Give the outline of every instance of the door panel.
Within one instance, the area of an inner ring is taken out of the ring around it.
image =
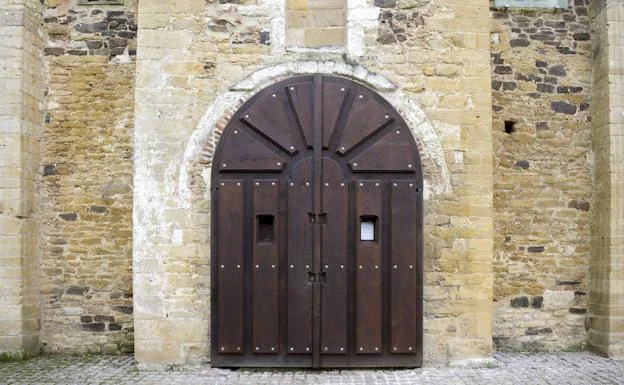
[[[242,106],[225,128],[215,154],[212,185],[213,208],[212,311],[212,333],[211,362],[213,366],[302,367],[412,367],[422,364],[422,174],[416,144],[408,127],[397,112],[379,95],[360,84],[346,79],[316,74],[288,79],[263,90]]]
[[[219,333],[217,343],[222,354],[243,354],[245,333],[244,326],[245,315],[244,306],[244,271],[246,267],[244,257],[244,187],[243,180],[222,180],[218,196],[219,204],[217,217],[221,224],[218,231],[218,267],[218,311],[219,315],[218,329]]]
[[[288,354],[311,354],[312,344],[312,286],[309,281],[309,271],[312,264],[313,244],[313,225],[310,221],[309,213],[313,213],[312,200],[312,158],[306,158],[296,166],[291,179],[288,184],[288,266],[287,289],[287,340]]]
[[[328,159],[324,159],[323,166],[323,210],[320,224],[322,228],[322,268],[324,276],[324,284],[322,294],[321,354],[343,354],[347,353],[348,307],[348,279],[347,272],[349,267],[348,252],[348,222],[349,218],[348,207],[344,204],[348,202],[349,192],[349,186],[344,180],[339,165]]]
[[[382,226],[384,219],[382,215],[382,185],[380,181],[362,180],[356,180],[355,184],[356,194],[355,214],[356,226],[356,342],[356,353],[361,354],[380,354],[382,346],[382,251],[383,237]]]
[[[280,237],[277,231],[278,226],[279,180],[255,180],[253,184],[253,251],[252,264],[251,268],[253,272],[252,297],[252,348],[254,353],[271,354],[278,354],[279,340],[279,247]]]
[[[418,305],[419,291],[417,285],[417,272],[418,262],[417,258],[418,242],[417,222],[413,218],[413,213],[417,212],[417,200],[419,193],[413,182],[401,181],[393,181],[390,188],[391,218],[391,247],[390,305],[391,342],[390,340],[391,353],[404,353],[413,354],[416,350],[418,333],[416,327],[416,322],[418,314]]]

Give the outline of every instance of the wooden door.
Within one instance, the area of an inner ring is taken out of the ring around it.
[[[394,109],[375,92],[348,79],[323,75],[291,78],[261,91],[236,112],[225,129],[216,153],[212,179],[213,223],[211,362],[214,367],[414,367],[422,365],[422,179],[419,155],[409,128]]]

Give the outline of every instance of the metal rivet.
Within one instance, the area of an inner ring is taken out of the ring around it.
[[[277,184],[274,182],[272,182],[272,186],[275,186]]]
[[[328,347],[324,347],[324,351],[328,351]]]
[[[223,269],[225,266],[222,264],[220,267]]]
[[[393,268],[396,269],[399,267],[396,265],[394,265]]]
[[[225,182],[224,184],[222,181],[221,186],[225,186]]]
[[[408,164],[408,168],[412,168],[413,166],[410,164]]]
[[[251,117],[248,115],[243,116],[246,118],[247,118]]]
[[[281,162],[277,162],[277,164],[276,162],[277,166],[281,166],[282,165]]]
[[[307,346],[305,350],[307,351],[310,351],[310,348],[308,347]]]
[[[342,151],[345,151],[347,149],[344,147],[340,147],[341,152]]]
[[[375,269],[378,269],[380,267],[377,265],[375,265]]]
[[[343,187],[345,186],[345,183],[340,183],[340,186]]]
[[[259,265],[255,265],[256,269],[260,268],[259,267]]]
[[[359,269],[363,269],[363,266],[361,265],[359,265]]]
[[[345,88],[341,88],[341,90],[340,88],[341,92],[345,92]]]
[[[357,163],[353,163],[353,167],[357,167],[359,165]]]
[[[329,186],[329,183],[325,183],[325,186]]]
[[[393,347],[394,352],[395,351],[399,349],[397,347]]]
[[[362,99],[364,97],[361,93],[358,97],[360,99]]]
[[[411,183],[410,182],[409,187],[413,187],[413,184]]]
[[[295,88],[291,86],[290,89],[290,90],[294,90]]]
[[[375,347],[374,350],[377,351],[380,349],[377,347]]]
[[[344,267],[344,265],[340,265],[340,268],[343,269]]]
[[[305,185],[308,186],[311,184],[308,182],[306,182]]]
[[[238,134],[238,130],[234,130],[234,134]]]
[[[294,267],[294,265],[291,264],[290,267],[292,270]]]
[[[239,347],[236,348],[238,352],[239,351],[242,349]]]
[[[414,349],[412,347],[408,347],[408,350],[411,351]]]
[[[393,187],[394,185],[395,187],[399,185],[397,183],[393,183]]]
[[[288,147],[291,149],[289,150],[295,150],[295,147],[293,146]]]
[[[291,351],[294,351],[294,348],[292,347],[291,346],[289,350]]]
[[[294,182],[293,184],[291,181],[290,186],[294,186]]]
[[[255,185],[258,186],[261,184],[258,182],[256,182]]]
[[[328,269],[329,266],[327,265],[323,266],[326,268],[324,269]]]
[[[363,186],[364,184],[363,183],[359,183],[359,186]]]
[[[375,186],[379,186],[380,184],[379,183],[375,183]]]
[[[360,347],[359,350],[362,351],[363,351],[363,347]]]
[[[310,268],[310,265],[305,265],[305,268],[308,269]]]
[[[342,347],[341,346],[340,351],[344,351],[344,348]]]
[[[275,348],[273,347],[271,347],[271,351],[275,351]]]
[[[272,267],[274,270],[275,266],[276,265],[271,265],[271,269]]]
[[[413,265],[409,265],[409,269],[413,269]]]
[[[237,186],[241,186],[241,183],[239,182],[237,182]]]
[[[255,347],[255,350],[258,351],[261,349],[259,347]]]
[[[221,351],[224,351],[225,349],[225,347],[221,347]]]
[[[385,115],[384,117],[385,119],[389,119],[389,115]]]
[[[227,167],[227,164],[222,164],[222,167]]]
[[[238,268],[239,268],[242,266],[240,265],[235,266]]]
[[[400,134],[400,131],[398,130],[397,129],[396,134]]]
[[[272,94],[272,97],[275,98],[278,96],[276,94]]]

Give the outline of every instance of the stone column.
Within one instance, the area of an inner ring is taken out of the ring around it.
[[[37,273],[38,226],[34,216],[36,179],[39,167],[39,145],[37,139],[41,130],[42,116],[40,107],[43,97],[41,58],[42,37],[40,27],[40,2],[35,0],[3,0],[0,4],[0,88],[2,92],[0,99],[0,356],[17,357],[37,354],[39,347],[39,315]]]
[[[591,6],[591,14],[594,32],[593,39],[594,62],[593,67],[593,116],[594,132],[593,139],[594,161],[594,215],[593,238],[594,257],[591,268],[592,276],[590,295],[590,319],[589,342],[596,350],[613,358],[624,358],[624,158],[624,58],[624,3],[619,0],[593,0]]]

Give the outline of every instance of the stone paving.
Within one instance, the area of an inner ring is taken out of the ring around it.
[[[603,384],[624,384],[624,361],[614,361],[585,352],[535,355],[498,353],[495,357],[498,363],[487,368],[431,368],[404,370],[331,370],[323,371],[301,370],[252,370],[248,369],[230,370],[205,367],[194,369],[174,369],[155,371],[139,370],[132,356],[113,357],[109,356],[46,356],[20,362],[0,363],[0,385],[33,384],[85,385],[98,384],[190,384],[194,385],[209,384],[265,384],[269,385],[288,384],[432,384],[449,385],[462,384],[479,385],[512,384],[550,384],[555,385],[576,384],[580,385]]]

